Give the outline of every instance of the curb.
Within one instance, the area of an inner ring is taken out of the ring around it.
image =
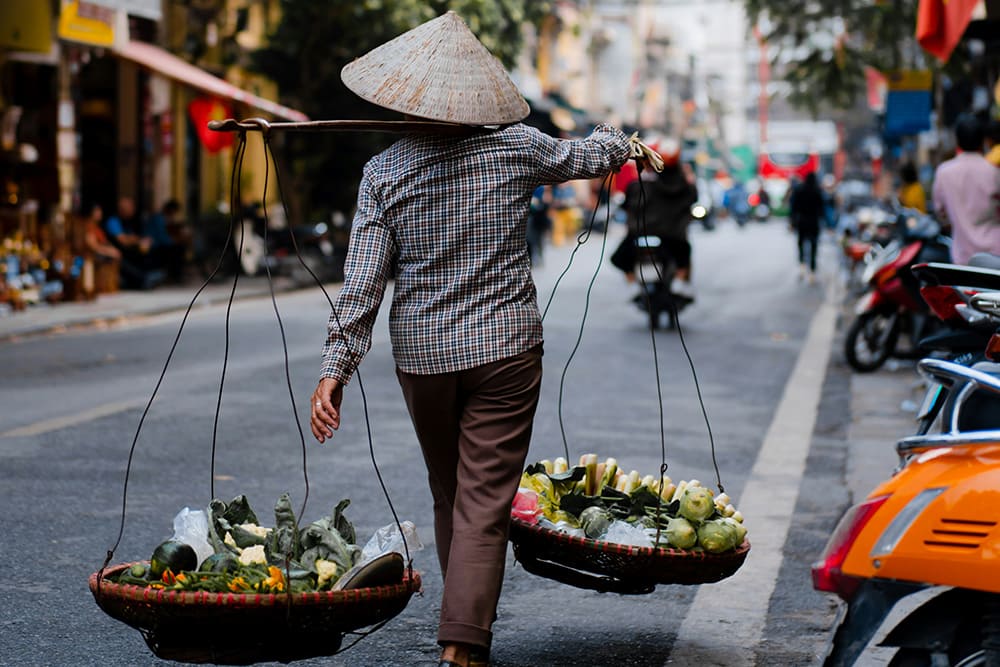
[[[231,289],[227,287],[222,293],[200,294],[192,305],[192,300],[202,286],[198,286],[186,293],[184,300],[166,304],[133,307],[121,306],[98,313],[68,315],[66,319],[56,323],[50,322],[39,323],[23,322],[21,327],[16,326],[18,317],[30,318],[31,312],[8,315],[16,323],[11,331],[0,332],[0,343],[12,343],[40,337],[115,327],[146,319],[186,310],[190,307],[192,311],[216,306],[229,302]],[[238,289],[232,300],[238,302],[270,297],[271,293],[266,284],[261,287],[254,285],[251,290],[241,293]],[[285,294],[310,288],[309,287],[275,282],[274,295]],[[57,304],[51,308],[60,308]],[[0,328],[4,322],[0,319]]]

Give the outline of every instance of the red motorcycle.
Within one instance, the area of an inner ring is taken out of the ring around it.
[[[880,368],[889,357],[914,358],[921,355],[917,343],[920,339],[934,332],[939,323],[929,312],[926,302],[920,297],[919,284],[910,271],[912,264],[927,262],[947,262],[949,257],[948,240],[940,235],[940,227],[932,217],[910,210],[902,210],[897,213],[896,237],[884,247],[874,252],[862,276],[862,284],[867,285],[867,290],[859,299],[855,307],[856,318],[848,330],[845,339],[845,356],[851,367],[860,372],[870,372]],[[904,334],[910,343],[906,348],[900,347],[899,342]]]

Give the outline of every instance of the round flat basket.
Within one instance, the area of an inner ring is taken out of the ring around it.
[[[631,546],[572,536],[536,526],[512,517],[510,535],[516,558],[528,572],[581,588],[627,594],[642,594],[652,592],[658,584],[699,584],[716,582],[734,574],[745,561],[751,545],[745,540],[737,549],[719,554],[675,549]]]
[[[133,564],[129,563],[108,568],[99,584],[97,572],[90,576],[89,585],[97,603],[106,614],[139,630],[151,650],[160,658],[184,662],[242,665],[268,661],[287,662],[337,653],[344,633],[375,625],[391,619],[403,610],[414,592],[420,590],[421,580],[418,572],[409,572],[400,584],[348,590],[290,594],[246,594],[167,590],[115,583],[109,580]]]

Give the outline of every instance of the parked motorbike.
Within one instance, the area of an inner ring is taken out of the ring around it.
[[[1000,273],[946,264],[927,264],[914,267],[914,275],[926,283],[922,289],[933,311],[957,330],[964,324],[980,343],[982,362],[965,364],[939,359],[923,359],[917,367],[932,387],[919,413],[919,433],[898,442],[899,464],[891,477],[845,513],[812,570],[814,588],[840,596],[847,604],[824,664],[830,667],[864,664],[861,658],[871,643],[898,649],[889,665],[897,667],[921,665],[1000,665],[1000,561],[994,556],[1000,548],[1000,504],[1000,344],[1000,292],[980,291],[986,289],[1000,290]],[[952,339],[966,345],[973,339],[957,336]]]
[[[929,310],[919,293],[919,285],[908,268],[915,263],[948,261],[949,239],[940,235],[940,227],[932,217],[907,209],[899,209],[895,222],[895,238],[884,247],[874,250],[862,276],[862,282],[869,287],[855,305],[856,317],[847,332],[844,345],[845,356],[851,367],[860,372],[871,372],[882,366],[889,357],[912,358],[920,355],[916,342],[930,333],[938,326],[935,318],[929,316]],[[910,343],[908,348],[899,347],[899,340],[904,334]]]
[[[878,645],[899,648],[889,665],[1000,665],[1000,564],[995,555],[1000,549],[1000,484],[1000,430],[960,431],[956,427],[974,390],[989,392],[1000,401],[1000,377],[947,361],[927,359],[919,363],[920,372],[947,387],[954,417],[942,433],[912,436],[899,441],[900,468],[860,503],[847,510],[812,569],[814,589],[838,594],[848,605],[824,665],[831,667],[865,664],[859,660],[873,639],[884,633]]]
[[[877,253],[889,243],[895,235],[896,221],[892,212],[882,206],[872,203],[864,206],[850,208],[841,215],[838,225],[840,230],[840,245],[843,257],[847,288],[851,294],[861,294],[867,287],[862,279],[865,269],[875,258]]]
[[[673,258],[664,249],[661,239],[656,236],[639,236],[635,241],[638,250],[637,259],[636,275],[641,291],[633,300],[648,315],[651,328],[656,329],[663,327],[669,329],[676,328],[678,314],[694,301],[690,297],[676,293],[671,289],[676,268]]]
[[[289,226],[279,219],[265,221],[261,215],[250,209],[241,218],[229,234],[229,222],[221,217],[206,222],[196,237],[195,258],[205,278],[214,274],[216,278],[231,276],[238,272],[252,277],[270,270],[271,276],[287,276],[297,285],[305,286],[314,283],[313,275],[322,282],[342,280],[346,243],[339,240],[338,235],[346,237],[346,224],[342,219],[300,224]]]
[[[915,265],[912,269],[913,274],[922,284],[920,292],[930,309],[942,322],[941,329],[919,342],[924,354],[939,354],[956,363],[969,367],[980,368],[991,355],[1000,357],[1000,350],[991,349],[996,334],[1000,329],[1000,292],[983,292],[982,290],[1000,290],[1000,271],[985,271],[964,266],[931,263]],[[966,410],[964,419],[957,423],[960,430],[978,430],[1000,424],[1000,402],[978,392],[968,399],[970,409]],[[927,433],[944,405],[944,388],[938,383],[931,382],[917,416],[919,434]],[[947,414],[941,419],[950,423],[952,416]]]

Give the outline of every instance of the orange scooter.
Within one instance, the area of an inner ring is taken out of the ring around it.
[[[871,644],[898,648],[889,665],[1000,666],[1000,430],[958,431],[962,411],[971,395],[989,394],[1000,406],[1000,377],[993,375],[1000,363],[988,372],[945,361],[926,358],[918,364],[920,373],[943,386],[948,398],[940,433],[907,437],[896,445],[901,463],[891,478],[876,488],[866,499],[846,512],[812,570],[814,589],[838,594],[847,604],[825,660],[826,666],[866,665],[865,652]]]

